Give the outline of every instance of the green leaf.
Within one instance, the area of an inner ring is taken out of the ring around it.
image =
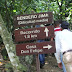
[[[62,14],[65,15],[65,13]]]
[[[13,10],[13,12],[16,12],[16,10]]]

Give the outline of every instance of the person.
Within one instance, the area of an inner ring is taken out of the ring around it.
[[[55,37],[60,31],[61,33],[61,25],[60,21],[54,21],[54,31]],[[66,69],[62,60],[62,54],[60,55],[61,57],[61,59],[63,72],[66,72]],[[54,54],[56,58],[56,53],[54,53]],[[60,66],[60,68],[61,68],[61,67]]]
[[[62,66],[60,53],[61,54],[63,55],[63,58],[62,58],[67,72],[72,72],[72,32],[68,30],[69,24],[68,22],[64,21],[63,21],[61,25],[61,32],[58,33],[55,37],[56,53],[56,59],[59,67],[61,68]]]
[[[54,31],[55,35],[61,31],[61,29],[60,25],[61,25],[59,21],[54,21]]]
[[[39,54],[40,65],[40,69],[41,67],[42,69],[45,64],[45,54]],[[38,25],[34,26],[38,28],[39,27],[44,27],[44,25]],[[37,40],[37,42],[44,42],[44,40]]]

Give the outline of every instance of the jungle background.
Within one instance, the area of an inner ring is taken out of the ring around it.
[[[14,31],[15,27],[14,29],[13,17],[16,15],[31,14],[32,14],[32,12],[36,13],[45,12],[49,12],[49,11],[53,12],[53,19],[56,20],[65,20],[69,22],[70,26],[71,27],[69,27],[71,31],[72,29],[72,0],[0,0],[0,67],[2,67],[6,70],[3,71],[9,72],[34,72],[36,71],[36,67],[34,65],[35,58],[33,58],[33,55],[23,56],[16,56],[15,45]],[[59,72],[63,71],[57,67],[56,61],[54,56],[52,57],[53,56],[49,54],[46,58],[47,63],[48,64],[43,67],[45,68],[40,71],[43,72],[58,72],[61,71]],[[24,29],[31,28],[30,26],[25,26]],[[1,72],[2,72],[2,71],[0,68]]]

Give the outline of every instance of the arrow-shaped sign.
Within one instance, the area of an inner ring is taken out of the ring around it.
[[[46,48],[51,49],[53,47],[50,45],[46,46],[43,46],[43,48]]]
[[[45,33],[46,31],[46,37],[48,37],[48,33],[49,31],[47,27],[46,27],[44,31]]]

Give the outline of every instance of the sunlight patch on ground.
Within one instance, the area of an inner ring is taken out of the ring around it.
[[[2,61],[1,63],[0,61],[0,66],[3,65]]]
[[[45,62],[45,64],[48,64],[48,62]]]

